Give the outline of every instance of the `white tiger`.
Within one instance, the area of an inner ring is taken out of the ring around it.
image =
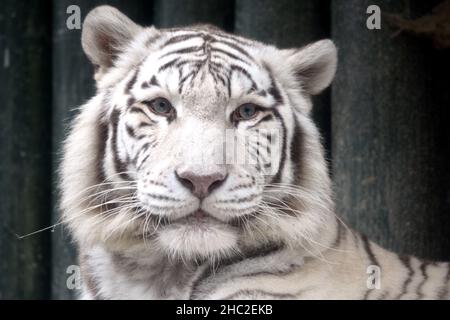
[[[329,85],[335,73],[337,60],[336,49],[332,41],[322,40],[300,49],[283,50],[224,32],[211,26],[167,29],[142,28],[112,7],[102,5],[90,12],[83,25],[82,46],[96,69],[97,94],[82,107],[65,142],[60,181],[63,217],[78,246],[83,278],[82,298],[89,299],[423,299],[449,298],[450,267],[447,263],[425,262],[413,257],[403,257],[383,249],[345,227],[334,213],[331,184],[318,131],[311,119],[311,98]],[[241,161],[228,155],[234,152],[247,160]]]

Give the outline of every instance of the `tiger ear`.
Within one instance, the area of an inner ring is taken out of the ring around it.
[[[131,41],[143,28],[132,21],[118,10],[110,6],[105,5],[97,7],[90,12],[84,20],[81,40],[83,49],[86,54],[95,67],[100,69],[100,71],[105,70],[112,66],[119,53],[124,50],[125,46],[131,42]]]
[[[300,85],[303,91],[310,95],[316,95],[329,86],[335,75],[337,64],[337,50],[334,44],[331,40],[327,39],[318,41],[299,49],[294,49],[282,50],[285,56],[286,65],[290,68],[290,72],[295,78]]]

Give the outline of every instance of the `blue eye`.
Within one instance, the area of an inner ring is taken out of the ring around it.
[[[248,120],[252,119],[253,118],[257,115],[259,111],[256,105],[249,103],[241,105],[238,109],[235,110],[234,115],[233,117],[235,121]]]
[[[175,110],[171,104],[167,99],[163,98],[157,98],[149,102],[150,108],[154,113],[165,116],[171,116],[173,115]]]

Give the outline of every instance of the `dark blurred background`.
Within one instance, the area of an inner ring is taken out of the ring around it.
[[[100,4],[109,4],[117,7],[139,23],[161,27],[176,26],[202,22],[212,23],[226,30],[284,47],[302,46],[312,41],[332,37],[339,50],[339,66],[333,86],[315,99],[314,117],[323,135],[335,183],[338,212],[348,224],[384,246],[396,251],[431,259],[450,260],[450,58],[449,51],[439,39],[449,28],[449,5],[433,10],[441,1],[391,0],[363,1],[359,0],[323,1],[313,0],[127,0],[93,1],[81,0],[25,1],[3,0],[0,9],[0,299],[74,298],[74,291],[67,288],[68,265],[78,264],[67,231],[60,226],[22,239],[17,237],[51,225],[58,221],[56,175],[61,143],[75,109],[95,93],[91,66],[82,52],[80,41],[81,30],[69,30],[66,25],[68,5],[78,5],[83,19],[90,9]],[[366,25],[368,5],[378,5],[383,13],[392,13],[409,20],[392,19],[398,26],[390,26],[384,18],[380,30],[369,30]],[[406,29],[402,33],[397,32],[399,24]]]

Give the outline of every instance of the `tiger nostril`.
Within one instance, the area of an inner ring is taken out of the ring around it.
[[[187,178],[181,177],[175,170],[175,175],[178,180],[179,180],[181,184],[192,192],[194,191],[195,187],[193,183]]]
[[[224,182],[226,179],[228,175],[225,175],[222,179],[222,177],[212,183],[208,188],[208,193],[210,193],[214,190],[221,186]]]
[[[198,175],[192,172],[188,171],[177,173],[179,172],[175,171],[175,175],[182,185],[188,189],[196,196],[201,199],[204,198],[221,185],[222,185],[226,178],[227,178],[227,174],[221,173],[217,173],[206,175]]]

